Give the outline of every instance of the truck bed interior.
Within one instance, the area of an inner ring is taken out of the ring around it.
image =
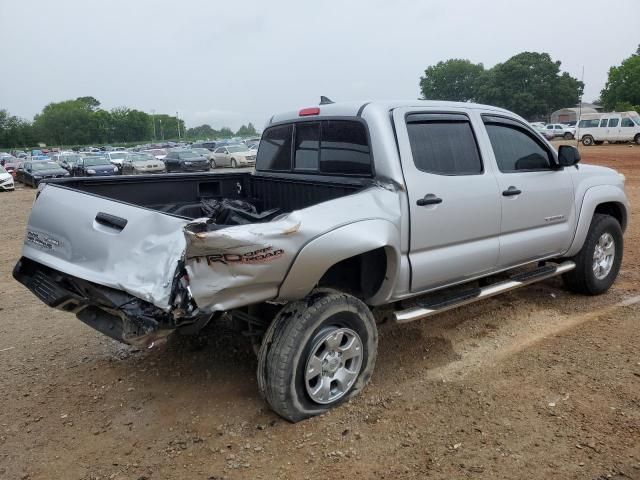
[[[207,216],[206,202],[212,200],[241,200],[254,206],[258,213],[278,209],[278,213],[285,213],[351,194],[371,185],[371,178],[352,178],[311,175],[287,174],[217,173],[212,172],[193,174],[173,174],[157,176],[125,176],[94,178],[72,178],[49,181],[54,184],[114,200],[148,208],[184,218],[193,219]]]

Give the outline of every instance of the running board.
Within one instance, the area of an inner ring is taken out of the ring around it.
[[[530,271],[514,275],[510,279],[484,287],[472,289],[457,293],[445,299],[430,303],[424,302],[408,309],[395,312],[394,317],[396,323],[406,323],[424,318],[455,308],[487,298],[562,274],[575,269],[576,265],[571,260],[555,266],[546,265]]]

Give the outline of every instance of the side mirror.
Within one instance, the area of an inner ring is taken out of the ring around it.
[[[578,163],[581,159],[580,153],[576,147],[567,145],[560,145],[558,153],[558,158],[560,166],[565,167],[569,167],[574,165]]]

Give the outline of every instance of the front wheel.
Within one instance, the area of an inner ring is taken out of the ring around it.
[[[274,411],[291,422],[296,422],[325,412],[359,393],[369,381],[374,368],[377,351],[377,331],[374,318],[367,306],[355,297],[338,291],[324,289],[313,292],[303,300],[290,303],[281,310],[267,330],[260,348],[258,364],[258,385],[262,395]]]
[[[237,166],[237,161],[235,159],[231,159],[231,167],[233,168],[237,168],[238,164]]]
[[[622,228],[616,219],[610,215],[595,214],[593,218],[585,241],[580,251],[571,259],[577,264],[575,269],[562,275],[567,288],[572,291],[588,295],[598,295],[607,291],[617,278],[623,255],[623,241]]]
[[[637,134],[634,139],[634,142],[638,145],[640,145],[640,134]]]
[[[214,159],[210,159],[210,167],[211,169],[215,169],[216,168],[216,164]]]
[[[587,135],[582,138],[582,142],[584,146],[589,146],[593,145],[594,140],[592,136]]]
[[[569,133],[571,132],[566,132],[564,135],[564,139],[566,140],[570,140],[574,138],[573,134]]]

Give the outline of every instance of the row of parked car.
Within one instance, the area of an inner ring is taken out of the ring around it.
[[[189,147],[181,147],[168,149],[160,148],[138,151],[132,150],[88,151],[82,152],[66,151],[45,155],[33,155],[19,159],[7,154],[0,155],[0,165],[4,166],[3,170],[12,178],[11,183],[13,189],[13,177],[18,182],[35,187],[44,179],[53,178],[148,174],[187,172],[202,172],[219,167],[228,167],[232,168],[254,166],[257,152],[257,142],[245,143],[230,143],[222,141],[197,143]]]

